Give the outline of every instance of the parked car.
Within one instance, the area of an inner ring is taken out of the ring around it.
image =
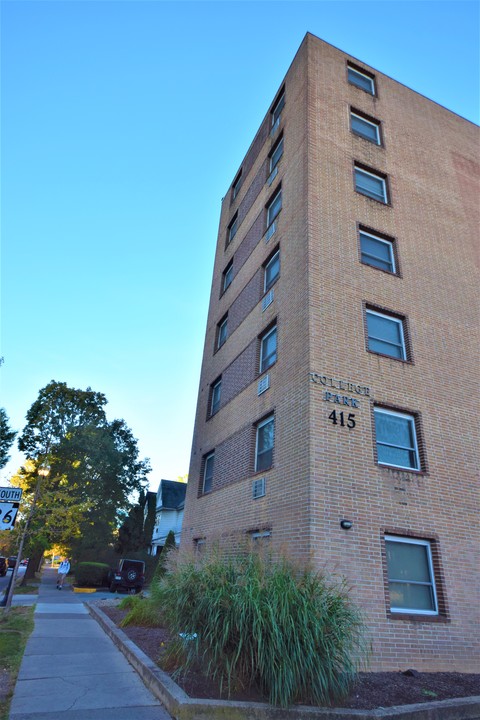
[[[7,559],[4,557],[0,557],[0,576],[5,576],[7,572]]]
[[[143,588],[145,580],[145,563],[142,561],[123,558],[118,561],[117,569],[110,571],[108,576],[110,592],[116,592],[117,589],[122,588],[139,593]]]
[[[8,559],[8,568],[11,569],[15,568],[17,559],[17,556],[10,556]]]

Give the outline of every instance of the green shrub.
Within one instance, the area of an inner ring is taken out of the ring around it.
[[[253,552],[227,558],[216,551],[201,558],[177,555],[177,562],[172,562],[160,584],[152,587],[152,601],[161,607],[170,633],[180,639],[170,649],[170,656],[183,657],[181,671],[198,661],[206,673],[226,685],[229,693],[235,688],[256,684],[274,705],[285,707],[295,702],[327,705],[344,697],[348,692],[366,656],[362,621],[358,609],[351,603],[345,583],[341,581],[328,581],[324,576],[309,569],[300,570],[285,558],[278,560]]]
[[[110,569],[108,565],[104,563],[86,562],[81,562],[76,567],[75,571],[76,585],[80,587],[97,587],[106,586],[108,583],[108,573]]]
[[[129,625],[134,625],[146,627],[159,627],[163,625],[161,614],[158,607],[149,598],[145,598],[140,595],[135,595],[124,599],[118,606],[122,609],[130,609],[119,625],[122,627]]]

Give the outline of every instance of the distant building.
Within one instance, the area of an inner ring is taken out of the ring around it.
[[[167,536],[171,529],[175,534],[176,544],[179,546],[183,519],[187,483],[162,479],[160,482],[156,497],[155,525],[154,525],[150,550],[150,554],[155,555],[159,553],[163,547]]]
[[[479,511],[478,356],[479,143],[478,126],[308,33],[294,59],[222,203],[190,467],[182,546],[207,546],[218,537],[251,538],[346,576],[353,599],[364,609],[373,646],[372,669],[415,668],[432,671],[478,671],[480,659]]]

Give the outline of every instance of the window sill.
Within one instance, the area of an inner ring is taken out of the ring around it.
[[[418,613],[398,612],[394,612],[387,610],[387,618],[390,620],[398,620],[406,622],[439,623],[445,624],[450,622],[449,618],[444,615],[429,615]]]
[[[388,275],[401,278],[403,276],[398,272],[396,272],[384,269],[364,261],[360,259],[360,263],[364,266],[372,268],[377,271],[381,272]]]
[[[381,205],[387,207],[392,207],[392,203],[390,201],[386,201],[380,200],[363,193],[355,188],[355,192],[362,197],[366,198],[366,199],[374,202],[379,205]]]
[[[386,354],[375,351],[368,348],[367,347],[367,352],[370,354],[380,357],[385,358],[408,365],[414,365],[414,362],[412,360],[408,359],[397,358],[391,355]]]
[[[383,464],[377,461],[376,464],[378,468],[386,470],[392,472],[402,473],[406,473],[417,476],[427,476],[430,474],[426,470],[422,469],[417,469],[407,468],[390,465]]]

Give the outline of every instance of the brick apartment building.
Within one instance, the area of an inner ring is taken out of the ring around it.
[[[354,600],[364,608],[374,648],[371,670],[412,667],[433,671],[479,671],[480,643],[478,432],[478,288],[475,259],[478,254],[478,127],[314,36],[307,34],[222,203],[181,545],[207,544],[223,533],[257,539],[347,577]]]

